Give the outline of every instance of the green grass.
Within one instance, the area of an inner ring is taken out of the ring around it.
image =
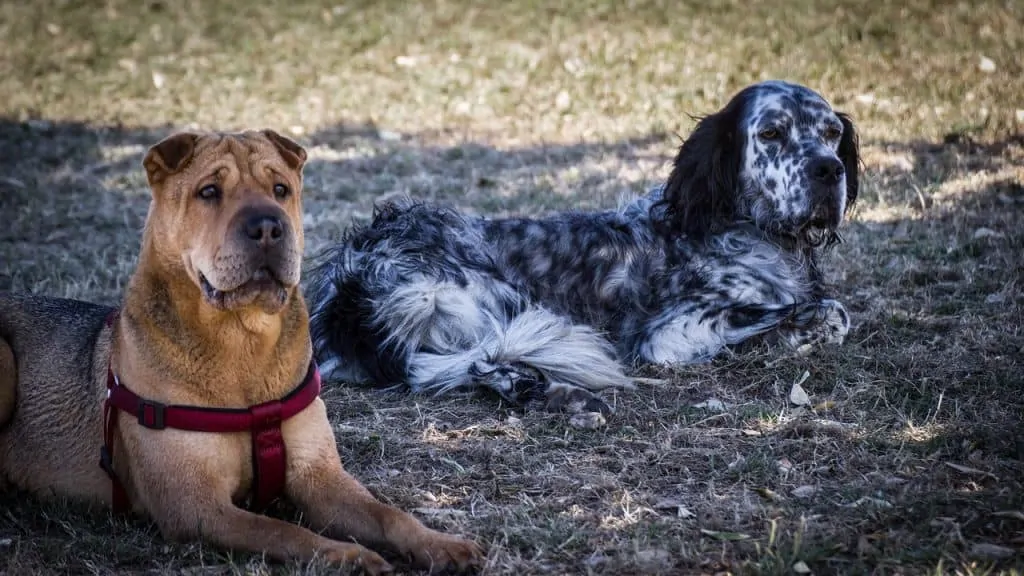
[[[405,193],[487,214],[537,214],[562,208],[607,206],[666,177],[671,156],[698,114],[714,111],[744,84],[770,77],[807,83],[853,116],[861,133],[865,174],[861,199],[827,268],[856,324],[845,346],[800,357],[761,344],[701,367],[644,370],[669,381],[615,397],[618,412],[603,429],[579,431],[558,415],[518,412],[487,396],[434,400],[337,388],[325,392],[345,465],[383,499],[411,511],[433,526],[474,536],[489,549],[486,574],[791,574],[799,561],[818,574],[1020,574],[1024,559],[1024,322],[1021,291],[1024,239],[1024,6],[1016,2],[609,2],[338,2],[62,2],[0,3],[0,288],[117,303],[134,263],[149,196],[140,164],[146,147],[176,128],[232,129],[271,126],[309,147],[305,200],[308,255],[313,256],[382,198]],[[328,572],[324,566],[280,565],[198,544],[167,544],[147,522],[111,520],[106,511],[37,502],[14,493],[0,498],[0,573],[201,574]],[[789,387],[805,372],[811,401],[833,403],[815,413],[788,404]],[[691,407],[711,397],[726,404],[724,414]]]

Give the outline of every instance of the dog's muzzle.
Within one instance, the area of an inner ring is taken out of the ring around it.
[[[824,229],[836,229],[842,221],[845,195],[844,185],[845,181],[845,168],[842,162],[833,157],[819,157],[808,164],[807,168],[809,179],[811,183],[811,212],[806,227]]]

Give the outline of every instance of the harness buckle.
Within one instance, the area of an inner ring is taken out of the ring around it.
[[[99,465],[103,471],[107,473],[111,478],[115,478],[115,473],[112,464],[111,452],[108,446],[102,445],[100,452],[100,456]]]
[[[166,405],[158,402],[147,400],[140,400],[138,407],[138,412],[137,416],[139,424],[144,427],[156,430],[161,430],[165,428],[165,417]]]

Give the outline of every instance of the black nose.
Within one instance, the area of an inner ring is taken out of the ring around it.
[[[244,229],[246,236],[262,246],[270,246],[279,242],[284,235],[284,231],[282,221],[276,216],[264,214],[260,214],[249,217],[245,222]]]
[[[817,158],[811,162],[808,167],[810,175],[815,181],[823,184],[830,185],[837,184],[844,174],[845,170],[844,165],[838,159],[832,158]]]

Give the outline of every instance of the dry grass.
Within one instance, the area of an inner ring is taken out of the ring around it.
[[[563,417],[514,411],[491,398],[432,400],[337,388],[326,392],[344,461],[377,494],[440,527],[477,536],[490,549],[487,574],[792,573],[798,561],[819,574],[1019,573],[1024,560],[1024,404],[1021,253],[1024,249],[1024,9],[1016,2],[701,2],[579,1],[557,8],[545,2],[346,2],[323,6],[297,0],[256,3],[152,0],[145,4],[115,1],[0,3],[0,212],[0,287],[116,304],[133,264],[148,197],[139,163],[145,148],[174,127],[275,127],[310,146],[306,226],[311,256],[385,195],[408,193],[494,214],[608,205],[665,177],[678,137],[693,128],[689,114],[714,110],[738,87],[764,77],[783,77],[810,84],[855,117],[862,131],[867,181],[861,204],[830,264],[856,325],[846,346],[800,358],[757,346],[706,366],[655,374],[670,381],[615,398],[619,412],[604,429],[576,430]],[[149,524],[111,520],[105,512],[11,497],[0,500],[0,573],[321,573],[323,568],[277,565],[199,545],[168,545]],[[789,405],[788,390],[804,374],[817,412]],[[724,413],[692,406],[710,398],[724,402]]]

